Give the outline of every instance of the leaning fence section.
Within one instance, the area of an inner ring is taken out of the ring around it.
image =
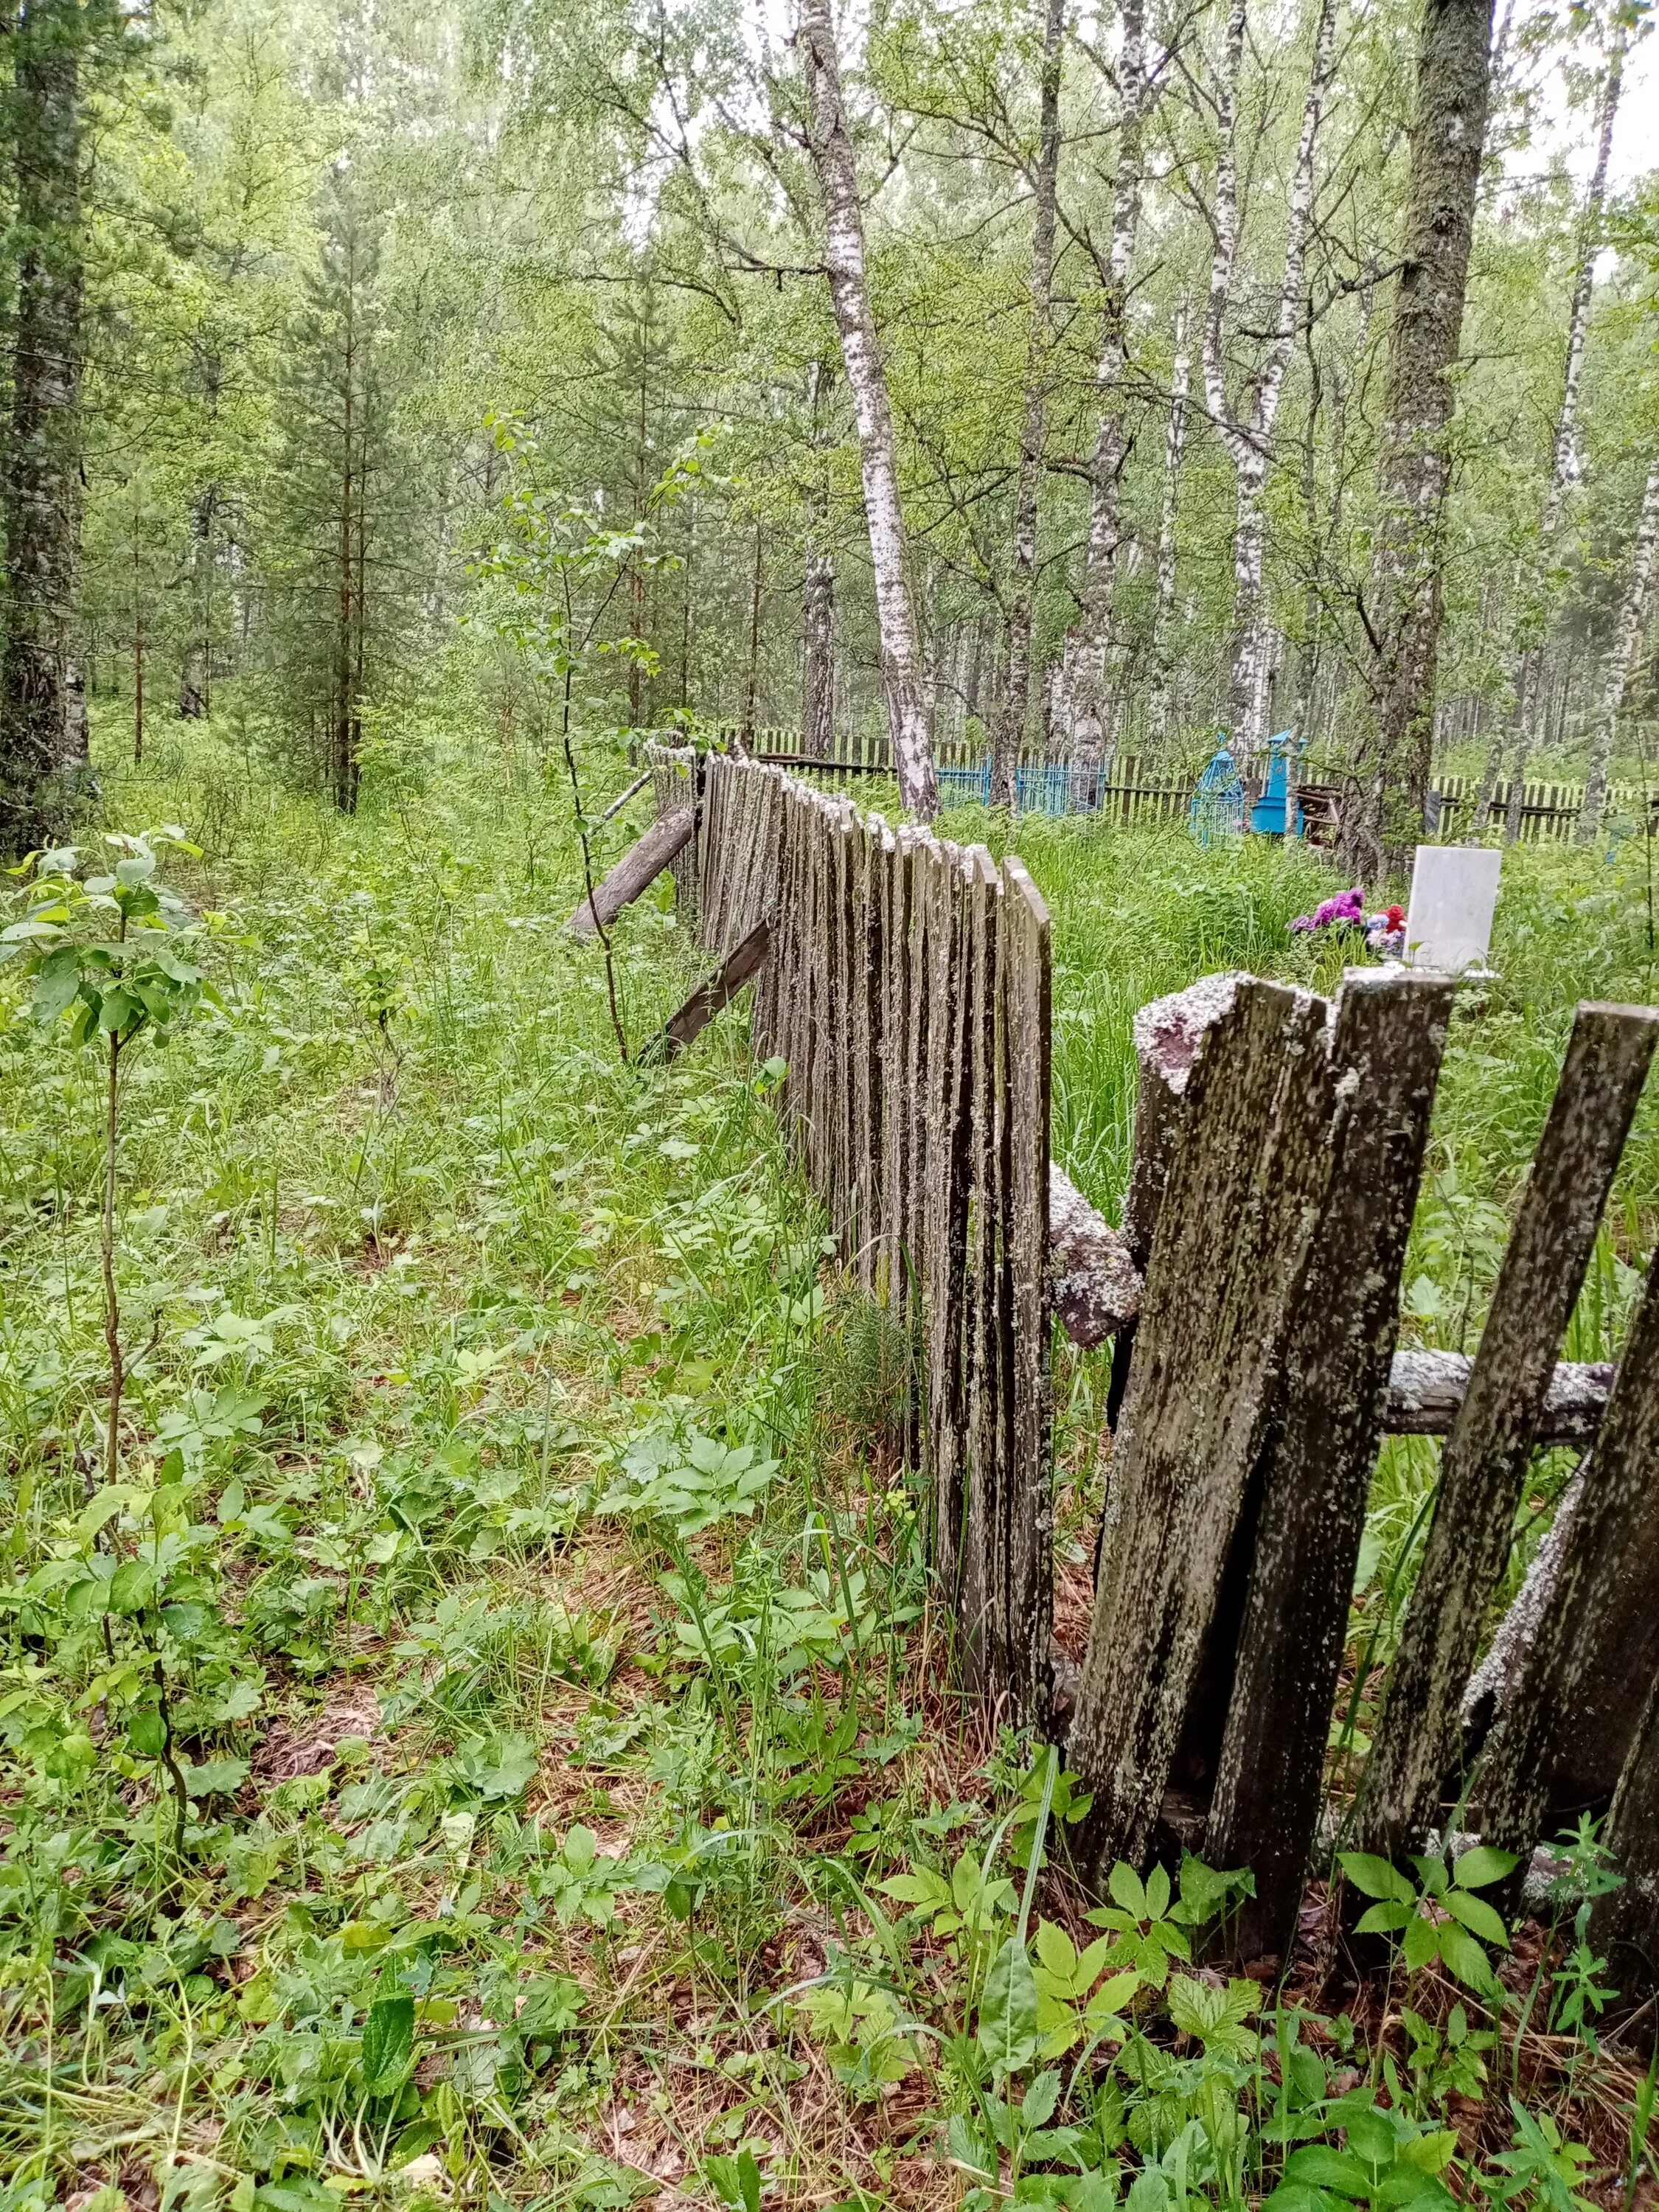
[[[959,1625],[966,1674],[1011,1717],[1066,1735],[1067,1762],[1093,1797],[1079,1845],[1095,1873],[1190,1849],[1255,1877],[1232,1936],[1240,1956],[1285,1955],[1332,1819],[1362,1849],[1397,1859],[1460,1827],[1527,1858],[1586,1811],[1607,1811],[1606,1838],[1626,1881],[1591,1924],[1630,1981],[1652,1988],[1659,1956],[1659,1293],[1651,1266],[1617,1367],[1559,1358],[1659,1036],[1659,1009],[1581,1005],[1474,1355],[1398,1350],[1401,1281],[1455,988],[1450,978],[1393,969],[1351,971],[1334,1000],[1247,975],[1215,976],[1139,1012],[1134,1145],[1120,1231],[1108,1228],[1049,1161],[1048,917],[1021,865],[869,816],[775,766],[715,757],[702,765],[693,891],[721,999],[752,975],[756,1047],[787,1063],[781,1100],[792,1142],[832,1217],[847,1263],[919,1347],[913,1456],[929,1501],[933,1565]],[[1057,1699],[1052,1674],[1050,1328],[1056,1318],[1079,1345],[1114,1335],[1113,1441],[1091,1623],[1079,1671]],[[1331,1772],[1331,1740],[1371,1477],[1387,1432],[1445,1438],[1419,1565],[1361,1765]],[[1539,1449],[1566,1442],[1588,1450],[1515,1601],[1492,1632]],[[699,770],[690,755],[659,761],[658,833],[680,821]]]
[[[697,866],[702,942],[723,961],[764,928],[768,957],[757,979],[753,1024],[757,1051],[787,1063],[781,1099],[793,1146],[830,1212],[846,1262],[918,1347],[913,1449],[927,1503],[935,1575],[957,1619],[965,1672],[1013,1718],[1042,1724],[1048,1715],[1051,1602],[1048,1225],[1049,937],[1047,910],[1022,865],[907,827],[896,829],[767,764],[712,757],[705,765]]]

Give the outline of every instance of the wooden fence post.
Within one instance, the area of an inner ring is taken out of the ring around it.
[[[1600,1431],[1564,1541],[1549,1604],[1520,1663],[1476,1771],[1474,1794],[1487,1838],[1525,1856],[1553,1821],[1606,1802],[1630,1756],[1659,1668],[1659,1488],[1653,1480],[1659,1454],[1659,1273],[1651,1263]],[[1621,1824],[1628,1838],[1634,1806],[1647,1784],[1632,1781]]]
[[[1018,1719],[1025,1725],[1046,1729],[1050,1707],[1052,1595],[1051,1277],[1048,1262],[1051,989],[1050,921],[1046,906],[1022,863],[1012,855],[1003,862],[1003,932],[999,975],[1005,1088],[1002,1094],[1004,1174],[1007,1220],[1006,1249],[1012,1358],[1006,1507],[1008,1520],[1007,1689]]]
[[[1579,1008],[1562,1074],[1495,1286],[1468,1391],[1443,1451],[1437,1505],[1362,1785],[1358,1826],[1364,1849],[1391,1856],[1413,1846],[1437,1817],[1444,1783],[1459,1759],[1462,1702],[1492,1595],[1508,1555],[1513,1522],[1546,1394],[1659,1031],[1659,1011],[1586,1004]]]
[[[1380,1440],[1398,1319],[1398,1293],[1454,988],[1448,978],[1359,971],[1346,976],[1336,1002],[1332,1059],[1351,1101],[1341,1124],[1330,1189],[1297,1304],[1270,1444],[1251,1485],[1257,1510],[1242,1523],[1249,1584],[1234,1662],[1219,1669],[1226,1708],[1204,1850],[1211,1865],[1252,1869],[1255,1895],[1243,1902],[1232,1937],[1238,1956],[1288,1955],[1319,1814],[1328,1735],[1371,1475]]]
[[[1237,985],[1231,1008],[1209,1026],[1188,1079],[1182,1127],[1162,1200],[1138,1328],[1138,1345],[1119,1430],[1091,1629],[1067,1755],[1095,1800],[1081,1840],[1085,1859],[1098,1875],[1117,1857],[1143,1861],[1150,1846],[1249,1476],[1259,1457],[1280,1382],[1294,1305],[1329,1173],[1334,1094],[1325,1000],[1249,979]]]

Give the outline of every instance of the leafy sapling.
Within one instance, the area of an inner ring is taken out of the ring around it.
[[[0,959],[21,961],[33,983],[33,1013],[43,1028],[66,1018],[74,1046],[99,1054],[103,1061],[101,1276],[106,1352],[103,1458],[106,1495],[120,1483],[122,1417],[127,1370],[116,1267],[123,1071],[140,1039],[167,1036],[212,992],[197,963],[198,940],[219,917],[194,915],[158,877],[159,860],[168,849],[199,859],[200,851],[175,824],[135,836],[112,835],[105,839],[117,857],[110,872],[87,872],[77,848],[64,847],[31,855],[9,873],[23,882],[24,913],[0,933]],[[153,1559],[118,1558],[101,1591],[104,1639],[112,1673],[117,1669],[112,1620],[126,1620],[147,1641],[147,1670],[155,1698],[135,1712],[127,1729],[131,1748],[161,1763],[175,1798],[174,1855],[182,1851],[189,1801],[185,1775],[176,1755],[162,1637],[182,1615]],[[93,1535],[118,1554],[115,1513],[94,1509]]]

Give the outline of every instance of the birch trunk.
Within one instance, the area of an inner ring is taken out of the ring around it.
[[[13,27],[15,236],[22,245],[16,277],[10,433],[4,493],[8,591],[3,661],[0,665],[0,857],[55,842],[67,829],[76,775],[86,763],[85,719],[75,656],[81,581],[82,489],[80,399],[83,356],[83,296],[80,52],[84,35],[76,0],[30,0]]]
[[[827,758],[832,748],[835,723],[835,561],[826,544],[825,496],[816,468],[807,506],[807,558],[803,592],[804,636],[802,694],[802,748],[807,757]],[[811,442],[816,459],[826,442],[820,422],[822,403],[830,376],[825,362],[815,360],[809,369],[808,398],[811,418]]]
[[[1618,732],[1640,658],[1659,540],[1659,460],[1650,471],[1634,546],[1632,565],[1600,716],[1592,743],[1585,791],[1575,835],[1577,843],[1590,843],[1598,834],[1606,798],[1608,771]]]
[[[997,724],[994,752],[993,803],[1012,808],[1015,803],[1018,760],[1029,714],[1031,641],[1037,545],[1038,495],[1045,440],[1047,390],[1052,344],[1052,285],[1060,149],[1060,100],[1066,0],[1047,0],[1041,81],[1038,161],[1033,184],[1033,231],[1030,280],[1030,326],[1014,526],[1013,568],[1007,629],[1009,688]]]
[[[1449,470],[1447,432],[1455,404],[1451,373],[1459,355],[1475,204],[1489,103],[1492,0],[1425,0],[1396,316],[1390,347],[1381,475],[1381,522],[1373,577],[1376,664],[1372,677],[1373,720],[1358,763],[1363,785],[1344,812],[1343,858],[1354,877],[1377,882],[1389,864],[1400,865],[1422,831],[1429,785],[1438,641],[1442,615],[1441,520]]]
[[[1184,293],[1176,308],[1170,409],[1165,428],[1162,498],[1158,554],[1157,589],[1150,653],[1156,684],[1151,727],[1161,733],[1171,710],[1170,670],[1166,658],[1169,623],[1173,613],[1177,578],[1177,536],[1181,473],[1184,453],[1192,359],[1188,339],[1189,301]]]
[[[1079,625],[1069,642],[1067,691],[1074,762],[1103,783],[1115,748],[1117,651],[1116,588],[1122,546],[1121,478],[1129,445],[1125,386],[1128,354],[1127,297],[1138,236],[1144,167],[1143,144],[1147,91],[1144,0],[1121,0],[1119,70],[1119,145],[1096,381],[1100,412],[1091,470],[1091,514]]]
[[[1257,761],[1267,745],[1271,630],[1263,579],[1261,506],[1274,452],[1274,432],[1304,298],[1306,257],[1312,228],[1316,147],[1334,65],[1334,0],[1319,0],[1312,62],[1291,189],[1284,272],[1274,323],[1242,407],[1235,409],[1227,394],[1225,366],[1227,312],[1235,288],[1240,227],[1237,142],[1240,93],[1248,25],[1248,0],[1231,0],[1217,104],[1218,138],[1214,244],[1203,345],[1206,401],[1235,470],[1237,489],[1234,617],[1230,708],[1233,750],[1246,764]]]
[[[1579,228],[1571,304],[1561,403],[1553,447],[1551,471],[1538,544],[1531,567],[1529,604],[1522,608],[1523,645],[1516,693],[1537,697],[1541,677],[1548,563],[1570,490],[1583,478],[1578,430],[1579,404],[1596,257],[1599,250],[1613,131],[1621,90],[1626,33],[1616,28],[1597,109],[1595,155]],[[1528,721],[1518,721],[1504,839],[1512,844],[1519,836],[1521,798],[1533,738]]]
[[[809,758],[828,758],[832,746],[835,710],[834,656],[835,601],[835,563],[828,552],[814,550],[808,558],[804,590],[805,631],[803,674],[803,751]]]
[[[831,0],[802,0],[799,33],[808,100],[810,149],[823,204],[826,261],[831,298],[858,428],[864,496],[880,635],[884,690],[901,799],[907,811],[926,821],[937,812],[938,799],[913,604],[905,571],[905,540],[898,486],[895,436],[884,370],[878,349],[866,276],[865,242],[854,151],[843,108]]]

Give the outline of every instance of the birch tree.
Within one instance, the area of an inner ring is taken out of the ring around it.
[[[1123,545],[1122,479],[1129,444],[1126,376],[1128,362],[1128,294],[1139,230],[1144,179],[1144,137],[1148,93],[1144,0],[1121,0],[1117,73],[1119,110],[1117,163],[1111,206],[1109,241],[1103,265],[1101,332],[1095,380],[1098,418],[1091,471],[1090,517],[1079,619],[1066,647],[1066,697],[1074,764],[1104,777],[1115,751],[1119,695],[1111,663],[1119,659],[1115,599]]]
[[[1060,108],[1066,0],[1047,0],[1041,74],[1038,158],[1032,182],[1032,243],[1029,282],[1030,323],[1016,500],[1008,623],[1008,684],[994,734],[993,803],[1012,807],[1015,801],[1018,758],[1029,712],[1034,598],[1037,552],[1038,495],[1044,453],[1048,388],[1052,349],[1052,293],[1060,143]]]
[[[1290,191],[1283,277],[1266,346],[1235,404],[1227,390],[1228,314],[1237,295],[1240,240],[1237,137],[1243,56],[1248,24],[1248,0],[1231,0],[1217,104],[1218,139],[1212,258],[1202,349],[1205,401],[1231,462],[1237,485],[1232,658],[1229,702],[1234,750],[1245,763],[1255,762],[1267,745],[1269,705],[1270,630],[1264,574],[1266,532],[1265,491],[1275,451],[1275,430],[1304,301],[1306,261],[1313,226],[1316,148],[1333,71],[1335,0],[1318,0],[1310,74]]]
[[[1575,834],[1577,843],[1589,843],[1598,836],[1605,804],[1608,771],[1615,742],[1639,664],[1655,571],[1656,547],[1659,545],[1659,461],[1655,462],[1649,475],[1601,708],[1592,740],[1586,785]]]
[[[1550,563],[1569,494],[1583,477],[1579,426],[1580,401],[1596,258],[1601,245],[1602,220],[1627,35],[1622,25],[1616,26],[1597,104],[1594,161],[1577,233],[1561,398],[1552,449],[1552,459],[1539,536],[1521,614],[1522,643],[1516,677],[1516,739],[1506,812],[1505,841],[1512,844],[1519,836],[1531,730],[1536,720],[1535,700],[1541,688],[1544,653],[1542,605]]]
[[[905,568],[905,542],[892,416],[866,283],[864,229],[853,144],[845,114],[830,0],[803,0],[799,35],[807,90],[809,149],[823,203],[825,259],[831,299],[858,429],[865,507],[880,634],[883,686],[901,799],[907,811],[927,821],[937,812],[938,799],[914,609]]]
[[[1176,591],[1181,477],[1185,449],[1192,359],[1188,332],[1190,301],[1183,293],[1176,311],[1170,398],[1164,436],[1157,572],[1157,589],[1148,655],[1154,672],[1152,727],[1157,733],[1170,714],[1171,706],[1167,639]]]

